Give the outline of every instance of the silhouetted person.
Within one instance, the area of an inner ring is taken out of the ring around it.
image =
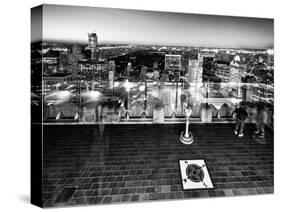
[[[256,129],[255,133],[257,136],[257,138],[263,139],[265,135],[265,124],[267,117],[267,116],[266,112],[263,106],[262,105],[258,105],[257,108],[257,113],[255,118],[256,124],[257,131]]]
[[[238,133],[238,137],[243,137],[244,134],[243,133],[244,128],[246,119],[248,118],[248,114],[244,107],[240,105],[234,110],[233,114],[235,115],[236,120],[236,124],[234,132],[237,136]]]

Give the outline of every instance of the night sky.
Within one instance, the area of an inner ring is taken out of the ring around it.
[[[200,15],[194,14],[157,12],[149,11],[100,8],[99,8],[50,5],[44,5],[43,14],[43,36],[44,40],[52,40],[82,42],[87,42],[87,32],[97,32],[99,43],[107,43],[167,45],[228,48],[264,48],[273,47],[274,40],[273,23],[273,19],[220,16]]]

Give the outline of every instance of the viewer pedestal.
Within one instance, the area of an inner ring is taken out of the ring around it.
[[[187,121],[186,126],[186,130],[181,132],[180,139],[180,141],[184,144],[189,144],[193,143],[194,139],[194,138],[191,132],[189,131],[188,130],[189,121]]]
[[[186,104],[188,103],[184,103],[184,110],[186,117],[186,127],[185,131],[182,132],[180,136],[180,141],[184,144],[189,144],[193,143],[194,139],[193,135],[192,134],[189,130],[189,118],[192,112],[191,108]]]

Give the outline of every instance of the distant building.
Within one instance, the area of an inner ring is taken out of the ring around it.
[[[225,61],[230,61],[231,59],[230,60],[230,55],[225,52],[227,51],[221,51],[217,54],[216,55],[216,60]]]
[[[220,78],[220,82],[224,83],[228,83],[230,80],[231,76],[230,65],[229,61],[225,61],[221,60],[220,61],[216,61],[215,66],[215,75],[219,80]]]
[[[77,80],[77,75],[74,73],[53,73],[55,74],[48,75],[44,75],[43,77],[43,81],[47,84],[54,84],[60,82],[66,82],[73,81]]]
[[[203,66],[203,62],[204,58],[213,58],[214,60],[215,56],[215,53],[211,52],[212,53],[208,52],[199,52],[198,54],[198,58],[199,64],[202,68]]]
[[[140,81],[145,81],[146,80],[147,68],[146,66],[142,66],[139,78]]]
[[[203,82],[220,82],[220,77],[219,79],[216,75],[215,63],[215,59],[211,57],[204,57],[203,60],[202,66],[203,72],[202,76],[203,80]],[[198,63],[201,64],[201,62]]]
[[[191,83],[202,83],[202,67],[200,67],[200,65],[199,60],[194,59],[190,59],[189,61],[188,70],[188,82]]]
[[[62,70],[66,70],[69,73],[77,73],[78,69],[78,61],[82,59],[82,54],[79,54],[76,50],[71,52],[65,53],[63,53],[59,56],[58,61],[59,59],[58,69],[62,71]]]
[[[202,78],[203,82],[209,81],[212,82],[216,82],[217,80],[215,74],[215,53],[213,52],[199,52],[198,55],[199,66],[202,67]]]
[[[167,54],[165,56],[165,71],[178,71],[182,70],[181,55],[177,55]]]
[[[56,57],[42,57],[43,73],[47,73],[47,74],[51,73],[55,73],[57,69],[58,62],[58,58]]]
[[[79,70],[81,79],[98,81],[100,82],[109,80],[108,79],[108,62],[95,60],[89,59],[91,60],[81,60],[78,62],[79,66]]]
[[[229,82],[232,83],[240,83],[241,81],[241,76],[239,63],[235,60],[233,61],[231,61],[230,66],[230,75]]]
[[[240,57],[241,56],[237,55],[234,57],[234,61],[238,63],[241,61]]]
[[[43,57],[42,60],[43,63],[46,64],[54,65],[58,63],[58,58],[56,57]]]
[[[109,87],[111,89],[113,89],[114,85],[115,72],[116,70],[115,61],[109,61],[108,66],[108,71]]]
[[[78,44],[74,44],[72,47],[72,54],[81,54],[82,53],[82,49],[81,48]]]
[[[108,71],[110,71],[115,72],[116,68],[115,61],[111,60],[112,61],[109,61],[108,67]]]
[[[93,48],[97,48],[98,42],[98,37],[96,33],[88,33],[88,47],[89,49]]]
[[[89,33],[88,36],[88,47],[87,47],[91,52],[91,59],[97,59],[98,55],[97,57],[98,49],[98,37],[96,33]]]

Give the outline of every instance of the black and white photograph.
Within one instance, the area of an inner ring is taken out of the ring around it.
[[[44,4],[31,9],[31,187],[31,202],[41,207],[61,207],[79,205],[129,203],[149,201],[177,200],[195,198],[231,197],[274,193],[274,166],[273,155],[274,115],[274,19],[270,18],[226,16],[109,8]]]

